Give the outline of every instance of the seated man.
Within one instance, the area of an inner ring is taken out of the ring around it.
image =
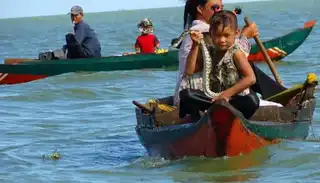
[[[91,29],[89,25],[83,21],[83,9],[79,6],[73,6],[69,14],[71,15],[71,19],[74,25],[74,33],[68,33],[66,36],[66,43],[67,43],[63,48],[65,49],[63,50],[67,52],[67,58],[84,58],[97,57],[101,57],[101,48],[100,43],[93,29]]]

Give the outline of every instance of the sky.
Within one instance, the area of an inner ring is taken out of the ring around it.
[[[183,6],[183,0],[0,0],[0,18],[26,17],[35,16],[51,15],[66,14],[70,9],[74,5],[78,5],[82,6],[85,12],[91,12],[112,11],[121,10],[142,9],[151,8],[170,7]],[[249,0],[223,0],[224,3],[241,2],[251,1]]]

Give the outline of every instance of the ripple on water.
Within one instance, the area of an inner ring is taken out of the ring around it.
[[[64,74],[24,84],[0,86],[0,123],[1,127],[0,140],[0,181],[7,182],[202,182],[319,182],[319,169],[320,115],[319,102],[316,106],[311,133],[307,141],[288,141],[256,151],[248,155],[231,158],[185,158],[175,161],[147,157],[146,151],[140,143],[134,128],[136,123],[133,100],[144,102],[148,99],[168,96],[174,94],[177,72],[172,67],[173,71],[151,70],[105,72],[84,72]],[[183,8],[158,9],[87,14],[86,19],[98,34],[101,41],[103,55],[110,55],[133,51],[133,45],[138,34],[136,23],[147,15],[152,19],[155,26],[155,32],[163,48],[170,44],[172,38],[177,37],[183,30],[182,22]],[[61,16],[0,20],[0,59],[12,57],[36,57],[39,52],[61,47],[64,43],[64,34],[72,29],[68,16]],[[241,5],[249,17],[254,17],[259,27],[261,38],[265,39],[282,35],[302,25],[304,21],[311,19],[319,19],[319,1],[309,0],[305,4],[294,0],[279,0],[280,1],[250,3]],[[305,42],[296,50],[282,61],[275,64],[278,72],[287,87],[303,83],[309,71],[320,75],[319,52],[320,29],[316,27]],[[51,154],[56,149],[61,155],[61,159],[56,161],[41,158],[43,154]],[[256,65],[268,74],[273,75],[265,63]],[[226,9],[233,9],[234,5],[226,4]],[[316,89],[316,98],[319,99],[320,89]]]

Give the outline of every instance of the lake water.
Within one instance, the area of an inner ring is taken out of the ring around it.
[[[143,102],[151,98],[163,97],[173,94],[177,75],[177,71],[129,71],[65,74],[19,85],[0,86],[2,93],[0,93],[0,165],[0,182],[199,182],[320,182],[320,104],[316,107],[312,128],[307,141],[289,141],[256,151],[249,155],[226,159],[188,158],[176,161],[168,161],[158,158],[149,158],[140,143],[135,132],[135,115],[132,100]],[[110,55],[133,51],[133,45],[138,32],[136,24],[144,17],[152,18],[155,28],[155,32],[164,48],[168,46],[171,40],[182,32],[183,7],[174,8],[111,12],[86,14],[85,19],[95,30],[100,38],[104,55]],[[17,57],[37,57],[39,52],[61,47],[64,43],[64,35],[73,29],[67,15],[60,16],[7,19],[0,20],[0,58]],[[283,35],[298,27],[302,27],[304,22],[313,19],[319,20],[320,16],[320,0],[279,0],[275,1],[237,4],[241,6],[244,14],[257,23],[263,40]],[[303,45],[276,66],[285,85],[289,87],[304,81],[308,72],[314,72],[320,76],[320,45],[320,32],[318,24]],[[42,155],[52,154],[56,149],[61,155],[61,159],[57,160],[42,159]],[[266,73],[271,74],[266,64],[258,64]],[[235,4],[227,4],[226,9],[234,9]],[[319,99],[319,89],[315,95]]]

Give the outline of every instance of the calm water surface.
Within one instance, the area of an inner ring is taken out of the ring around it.
[[[174,93],[177,71],[126,71],[124,72],[109,72],[66,74],[20,85],[1,86],[0,101],[0,165],[0,182],[171,182],[320,182],[320,171],[319,167],[320,157],[320,104],[316,107],[313,124],[308,141],[289,141],[256,151],[246,156],[224,159],[187,158],[179,161],[168,161],[158,158],[148,158],[146,152],[139,142],[134,129],[136,122],[132,100],[144,101],[151,98],[163,97]],[[133,50],[133,44],[138,33],[136,25],[139,20],[145,17],[151,18],[155,24],[156,34],[160,40],[162,47],[167,47],[172,39],[181,34],[183,8],[161,9],[87,14],[85,18],[97,32],[101,41],[104,55],[118,54]],[[25,18],[0,20],[0,58],[17,57],[36,57],[39,52],[61,47],[64,43],[64,35],[72,29],[68,16],[60,16]],[[305,21],[313,19],[319,20],[320,1],[314,0],[299,1],[295,0],[281,0],[277,1],[241,4],[244,13],[257,23],[263,40],[282,35],[302,26]],[[317,25],[306,42],[282,62],[276,65],[281,77],[287,87],[304,81],[308,72],[314,72],[320,76],[319,54],[320,32]],[[56,161],[41,158],[43,154],[50,154],[55,150],[61,153],[61,159]],[[269,74],[271,73],[265,64],[257,65]],[[225,8],[233,9],[236,5],[230,4]],[[315,96],[319,98],[319,89]]]

